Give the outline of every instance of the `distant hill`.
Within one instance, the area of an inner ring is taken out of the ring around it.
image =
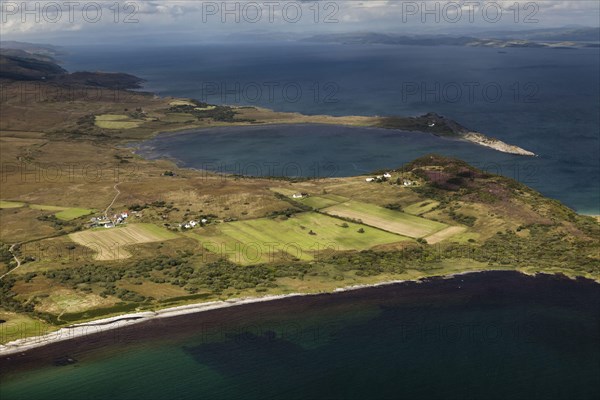
[[[45,81],[59,84],[78,85],[125,89],[133,89],[141,87],[143,79],[128,74],[120,73],[96,72],[78,72],[70,73],[59,65],[54,56],[62,54],[57,47],[49,45],[41,45],[19,42],[10,42],[2,41],[0,45],[0,79],[16,81]]]
[[[576,27],[578,28],[563,28],[541,29],[528,30],[510,31],[492,31],[484,32],[474,35],[478,37],[492,37],[502,39],[510,38],[511,39],[533,40],[544,41],[568,41],[591,42],[600,42],[600,28]]]
[[[21,50],[10,50],[8,51],[0,50],[0,78],[16,80],[38,80],[51,79],[68,73],[66,70],[59,66],[52,59],[42,59],[28,54]]]
[[[512,47],[567,48],[599,47],[600,39],[600,28],[581,28],[579,29],[539,30],[531,31],[509,31],[486,32],[467,36],[445,35],[407,35],[388,33],[364,32],[325,34],[315,35],[301,40],[313,42],[352,44],[385,44],[389,45],[452,46],[495,47],[499,48]]]

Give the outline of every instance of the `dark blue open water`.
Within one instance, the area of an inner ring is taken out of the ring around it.
[[[352,399],[597,399],[600,395],[600,284],[548,276],[531,277],[512,272],[490,272],[460,276],[452,279],[435,279],[425,283],[407,283],[336,294],[298,298],[231,308],[155,321],[40,349],[13,360],[0,359],[0,396],[3,400],[24,399],[294,399],[346,398]],[[79,361],[74,365],[53,366],[54,359],[66,355]]]
[[[129,72],[147,79],[146,89],[165,95],[189,97],[216,103],[256,105],[283,111],[294,111],[309,114],[354,115],[417,115],[434,110],[471,128],[540,154],[538,158],[522,158],[429,139],[417,134],[410,139],[404,135],[370,130],[359,132],[333,128],[270,128],[241,130],[212,131],[204,138],[160,142],[161,149],[190,166],[224,165],[233,172],[249,170],[260,164],[262,173],[270,170],[264,164],[284,162],[299,164],[304,175],[313,176],[316,169],[325,177],[333,171],[338,175],[350,175],[381,167],[391,168],[431,151],[460,156],[483,168],[515,178],[582,212],[600,214],[600,49],[561,50],[551,49],[509,49],[501,53],[497,49],[446,47],[333,45],[286,43],[263,43],[157,47],[150,45],[124,49],[111,45],[106,47],[74,48],[65,65],[68,70],[96,69]]]

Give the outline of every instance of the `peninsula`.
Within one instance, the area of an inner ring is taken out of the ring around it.
[[[184,169],[166,160],[149,161],[132,153],[124,144],[145,139],[162,132],[235,125],[298,123],[344,124],[416,131],[468,140],[529,156],[525,150],[491,139],[433,113],[418,117],[333,117],[280,113],[259,108],[212,105],[190,99],[160,98],[152,94],[114,88],[117,77],[103,75],[104,81],[89,79],[66,84],[60,79],[2,77],[0,136],[3,177],[0,206],[0,303],[1,343],[28,344],[19,339],[43,335],[100,319],[148,315],[163,309],[200,303],[221,304],[231,299],[277,298],[293,294],[333,292],[342,288],[485,270],[515,270],[527,273],[556,273],[600,281],[600,224],[514,180],[482,171],[460,160],[433,154],[365,176],[323,179],[301,179],[242,177]],[[4,355],[14,351],[15,346],[0,348]]]

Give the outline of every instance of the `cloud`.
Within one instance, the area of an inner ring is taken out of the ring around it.
[[[398,0],[369,0],[317,1],[307,0],[287,1],[253,0],[225,1],[178,0],[120,1],[115,8],[115,1],[42,1],[28,2],[27,10],[22,8],[23,2],[2,0],[0,11],[0,33],[7,39],[33,39],[76,32],[83,37],[87,35],[96,37],[126,35],[147,35],[151,37],[176,37],[178,32],[200,38],[257,29],[278,32],[314,33],[332,31],[390,31],[422,33],[449,31],[463,29],[522,29],[570,25],[600,25],[600,1],[583,1],[455,0],[422,0],[418,1]]]

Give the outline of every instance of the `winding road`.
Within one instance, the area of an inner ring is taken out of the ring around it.
[[[1,280],[15,270],[21,266],[21,262],[16,255],[14,251],[14,247],[20,244],[18,243],[14,243],[16,244],[11,245],[9,249],[9,251],[12,255],[14,260],[16,261],[17,265],[16,267],[8,271],[2,275],[0,276],[0,280]]]
[[[17,256],[14,250],[15,247],[24,243],[15,243],[10,246],[9,251],[13,257],[17,264],[16,266],[0,276],[0,281],[5,277],[13,272],[21,266],[21,262]],[[104,212],[104,217],[107,218],[108,213],[110,209],[114,204],[117,199],[122,192],[118,189],[119,182],[114,185],[113,187],[116,193],[113,199]],[[53,237],[57,235],[53,235],[45,238]],[[37,240],[46,239],[44,238],[36,239]]]
[[[116,193],[113,199],[104,212],[104,216],[107,220],[108,218],[108,213],[111,208],[114,204],[117,199],[121,193],[121,192],[118,188],[120,182],[118,183],[116,183],[113,187],[116,192]]]

